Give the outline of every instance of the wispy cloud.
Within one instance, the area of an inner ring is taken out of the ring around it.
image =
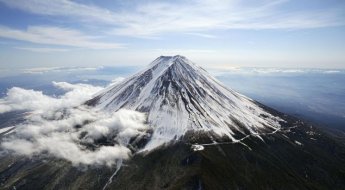
[[[213,66],[207,68],[211,71],[211,73],[217,76],[237,74],[244,75],[274,75],[278,74],[280,76],[285,75],[289,75],[293,76],[294,75],[315,74],[335,74],[344,73],[344,70],[341,69],[337,70],[322,69],[306,68],[303,69],[299,68],[281,68],[259,67],[228,67],[220,65]]]
[[[217,38],[217,36],[209,34],[202,33],[190,32],[189,33],[185,33],[187,34],[200,37],[207,38]]]
[[[35,52],[43,53],[56,52],[65,52],[69,51],[69,49],[55,48],[45,48],[29,47],[13,47],[16,49],[28,51]]]
[[[66,72],[83,71],[91,71],[98,70],[103,68],[103,66],[98,66],[100,67],[38,67],[34,68],[26,69],[23,70],[23,73],[30,74],[40,74],[48,72]]]
[[[40,1],[36,0],[14,0],[10,1],[0,0],[10,7],[36,14],[45,15],[70,17],[76,21],[89,22],[95,25],[100,24],[108,26],[107,30],[114,35],[122,35],[136,37],[153,37],[161,35],[165,33],[174,33],[179,32],[190,35],[191,34],[203,37],[215,37],[208,31],[236,29],[296,29],[315,28],[331,26],[344,25],[342,17],[342,11],[337,9],[311,10],[296,11],[291,9],[285,10],[284,5],[290,2],[286,0],[270,1],[257,1],[249,3],[248,2],[232,0],[213,0],[180,2],[156,1],[149,1],[144,3],[124,2],[126,8],[119,8],[115,11],[93,5],[88,5],[66,0]]]
[[[41,44],[54,45],[74,47],[92,49],[109,49],[122,48],[123,46],[122,44],[101,42],[94,36],[85,35],[81,31],[65,28],[56,27],[38,26],[30,26],[25,30],[20,30],[7,27],[3,26],[0,26],[0,37],[29,42],[37,44]]]
[[[114,34],[129,35],[156,35],[165,32],[188,32],[198,34],[198,32],[219,30],[240,29],[295,29],[314,28],[344,24],[343,20],[339,20],[339,13],[335,11],[310,11],[306,10],[302,12],[295,11],[289,12],[282,11],[279,7],[288,1],[262,1],[251,5],[240,3],[236,1],[219,1],[211,0],[209,1],[195,2],[182,5],[178,3],[152,3],[138,6],[135,12],[128,15],[128,17],[137,18],[125,23],[124,25],[114,30]]]
[[[28,12],[41,15],[60,16],[71,17],[79,20],[83,20],[89,22],[94,22],[94,21],[106,23],[113,23],[117,21],[119,16],[106,9],[90,5],[87,5],[68,0],[51,0],[47,1],[35,0],[10,0],[12,1],[4,0],[0,0],[3,3],[12,8],[14,8]]]
[[[166,49],[152,49],[153,52],[157,52],[162,54],[165,55],[174,54],[178,55],[176,54],[193,53],[211,53],[216,51],[217,50],[207,49],[172,49],[168,48]]]

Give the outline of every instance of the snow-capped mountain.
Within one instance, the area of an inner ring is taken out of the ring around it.
[[[147,68],[98,94],[96,97],[86,102],[87,105],[92,105],[99,109],[109,111],[116,111],[123,108],[137,111],[147,113],[147,117],[148,123],[153,130],[151,141],[147,144],[146,149],[154,148],[166,142],[173,140],[177,140],[188,131],[208,131],[220,137],[223,136],[229,137],[232,141],[237,141],[245,136],[250,134],[259,136],[261,132],[271,132],[280,128],[280,118],[274,116],[267,112],[254,101],[249,98],[223,86],[220,82],[211,76],[203,69],[181,55],[174,56],[162,56],[153,61]]]
[[[52,139],[58,139],[64,146],[59,143],[53,148],[60,155],[69,155],[75,159],[88,161],[91,157],[99,163],[106,155],[121,154],[122,147],[126,154],[130,152],[130,157],[111,157],[115,165],[94,164],[90,166],[77,167],[68,160],[48,154],[35,154],[29,157],[3,152],[0,146],[0,189],[129,189],[134,190],[189,189],[193,190],[208,189],[306,189],[345,189],[345,146],[343,132],[326,132],[309,123],[270,108],[225,87],[204,70],[182,56],[160,56],[142,71],[100,92],[84,104],[71,110],[59,110],[53,114],[55,119],[46,118],[42,130],[43,138],[31,138],[27,135],[10,145],[18,148],[18,143],[46,145]],[[136,122],[129,125],[127,116],[140,118],[140,128]],[[33,130],[33,137],[37,136],[39,129],[34,125]],[[0,142],[7,139],[5,134],[0,133]],[[28,152],[27,148],[19,147],[21,152]],[[67,153],[65,148],[75,144]],[[49,134],[49,127],[56,129]],[[33,117],[35,124],[39,117]],[[128,124],[116,127],[119,123]],[[66,125],[72,121],[72,126]],[[79,116],[87,113],[83,118]],[[95,138],[89,138],[93,134]],[[77,153],[83,150],[83,154]],[[170,146],[159,146],[165,144]]]

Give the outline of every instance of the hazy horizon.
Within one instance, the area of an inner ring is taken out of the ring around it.
[[[345,70],[305,69],[254,68],[253,68],[243,68],[221,69],[206,69],[209,73],[220,80],[224,85],[268,106],[270,106],[280,111],[306,119],[310,120],[328,128],[337,128],[344,130],[342,123],[345,121],[344,98],[344,89],[343,85],[345,78]],[[89,84],[95,86],[105,86],[119,78],[125,78],[133,75],[144,68],[143,67],[133,66],[114,67],[107,66],[103,67],[64,67],[42,68],[24,69],[19,73],[4,77],[0,77],[0,99],[6,97],[10,89],[15,86],[29,90],[41,91],[45,94],[53,96],[59,96],[61,95],[54,85],[54,81],[59,82],[65,82],[75,84]]]

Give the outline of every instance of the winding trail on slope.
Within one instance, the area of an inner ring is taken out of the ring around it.
[[[258,133],[253,134],[249,134],[242,138],[238,140],[230,142],[216,142],[214,141],[213,143],[197,144],[190,144],[193,146],[197,145],[206,146],[210,146],[226,144],[234,144],[239,143],[245,146],[250,150],[252,150],[249,146],[242,142],[244,140],[252,136],[260,138],[262,140],[260,136],[261,135],[266,136],[264,135],[269,135],[274,134],[280,131],[288,131],[292,129],[297,127],[297,124],[296,126],[285,128],[279,128],[271,132],[267,133],[258,134]]]
[[[102,190],[105,190],[107,186],[111,184],[113,180],[114,176],[116,176],[116,175],[119,171],[121,168],[123,163],[123,159],[119,159],[116,164],[116,169],[107,182],[104,186]]]

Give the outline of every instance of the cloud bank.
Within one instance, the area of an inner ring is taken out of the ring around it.
[[[94,93],[103,89],[102,87],[96,87],[91,85],[83,84],[71,84],[63,82],[53,82],[53,85],[58,88],[65,90],[67,92],[61,96],[56,98],[45,95],[40,91],[28,90],[22,88],[14,87],[8,90],[6,98],[0,99],[0,113],[8,112],[10,111],[27,110],[38,113],[53,111],[69,107],[74,107],[79,105],[87,100],[91,98]]]
[[[28,156],[34,156],[47,155],[70,161],[74,165],[103,165],[112,166],[119,159],[128,159],[131,154],[131,150],[127,147],[131,139],[147,135],[146,115],[135,111],[127,110],[122,110],[112,113],[106,113],[84,106],[80,106],[83,102],[91,97],[102,88],[84,84],[72,84],[64,82],[53,82],[55,86],[66,91],[64,95],[57,97],[46,96],[41,92],[23,89],[15,87],[9,90],[6,97],[0,100],[0,109],[2,113],[10,111],[25,110],[30,111],[27,116],[25,122],[15,125],[14,132],[6,136],[1,144],[3,150],[11,153]]]
[[[343,69],[337,69],[339,70],[331,69],[317,69],[307,68],[309,69],[303,68],[305,69],[297,68],[274,68],[266,67],[268,68],[262,67],[227,67],[220,65],[221,66],[217,66],[209,67],[210,72],[216,76],[222,76],[230,74],[251,75],[277,75],[281,76],[288,75],[312,74],[340,74],[345,72]]]

